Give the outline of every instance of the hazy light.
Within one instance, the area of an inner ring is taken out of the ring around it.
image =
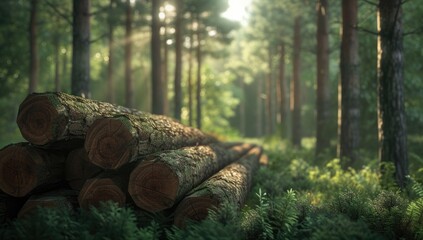
[[[247,22],[248,14],[247,10],[250,5],[252,0],[230,0],[228,1],[229,5],[229,8],[221,15],[224,17],[231,20],[240,22],[241,23],[245,25]]]
[[[100,57],[101,59],[101,53],[97,52],[95,55],[95,58],[99,59]]]
[[[166,42],[167,45],[172,45],[173,44],[173,40],[171,39],[167,39]]]
[[[166,3],[165,7],[164,7],[166,12],[171,12],[175,11],[175,7],[172,5],[168,3]]]
[[[217,32],[216,30],[210,30],[208,33],[209,36],[212,37],[216,36]]]
[[[164,20],[166,16],[167,15],[163,12],[160,12],[159,15],[160,20]]]

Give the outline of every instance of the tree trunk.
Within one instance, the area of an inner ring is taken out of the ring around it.
[[[4,192],[15,197],[23,197],[38,187],[55,184],[63,180],[64,170],[63,172],[66,156],[66,152],[62,151],[47,151],[33,147],[27,143],[20,143],[9,145],[0,150],[0,189]]]
[[[285,43],[281,43],[280,47],[279,66],[279,82],[278,80],[279,88],[278,86],[279,92],[278,90],[279,96],[280,117],[282,132],[281,137],[284,138],[286,137],[286,132],[288,128],[287,121],[288,117],[287,116],[287,95],[286,84],[287,86],[285,75]]]
[[[133,92],[132,69],[131,67],[132,63],[132,11],[131,2],[132,1],[128,0],[126,2],[126,8],[125,31],[125,89],[126,87],[125,96],[125,103],[126,107],[130,108],[134,108]]]
[[[74,150],[69,153],[66,160],[65,169],[65,178],[68,184],[72,189],[80,191],[84,185],[85,181],[98,175],[104,171],[97,166],[89,162],[88,154],[86,152],[84,148],[80,148]]]
[[[268,48],[268,69],[265,86],[266,86],[266,119],[265,123],[266,129],[266,135],[270,135],[273,131],[272,126],[272,83],[271,85],[272,79],[272,72],[271,54],[270,45]]]
[[[38,8],[38,0],[31,0],[30,20],[29,25],[29,30],[30,34],[29,38],[30,58],[30,67],[29,84],[29,88],[27,92],[32,93],[36,91],[36,87],[38,83],[39,64],[38,59],[37,34]]]
[[[239,86],[241,90],[242,95],[241,100],[239,104],[239,131],[241,136],[245,136],[246,130],[246,121],[245,117],[246,113],[245,100],[246,102],[245,91],[245,85],[244,80],[242,77],[238,77]]]
[[[17,118],[17,123],[23,137],[30,142],[36,145],[41,145],[50,144],[58,141],[75,139],[84,140],[87,130],[96,119],[106,117],[110,117],[124,113],[139,113],[133,110],[103,102],[96,101],[62,93],[43,93],[41,94],[31,94],[21,103]]]
[[[57,92],[61,91],[60,74],[59,70],[60,68],[59,56],[60,52],[60,43],[59,45],[60,40],[60,36],[56,34],[54,37],[53,41],[54,49],[54,64],[55,70],[54,79],[55,91]]]
[[[158,153],[148,157],[139,163],[137,167],[132,171],[129,182],[129,192],[136,205],[141,208],[150,212],[158,212],[172,207],[176,203],[184,197],[186,193],[230,163],[235,161],[247,152],[253,146],[249,144],[238,145],[228,150],[217,144],[216,145],[188,147],[177,150]]]
[[[208,211],[216,207],[225,202],[239,207],[240,209],[244,203],[251,187],[253,174],[259,166],[259,159],[262,152],[262,148],[256,147],[249,151],[247,155],[246,155],[236,162],[226,167],[208,179],[190,192],[181,202],[176,209],[175,212],[174,224],[179,227],[184,227],[188,219],[195,220],[202,220],[206,218]]]
[[[18,214],[18,218],[25,217],[36,212],[37,209],[41,207],[43,208],[47,208],[66,209],[72,211],[76,208],[78,204],[77,199],[78,192],[73,190],[62,189],[41,194],[33,195],[27,200],[20,210]]]
[[[182,97],[182,90],[181,86],[182,78],[182,60],[183,54],[182,56],[183,34],[182,32],[183,28],[182,23],[184,11],[184,4],[183,0],[176,0],[176,8],[175,31],[175,65],[174,88],[174,95],[175,93],[174,102],[175,102],[174,109],[174,117],[179,121],[181,121]]]
[[[405,117],[404,100],[404,78],[403,74],[404,70],[403,37],[402,14],[402,7],[403,1],[399,0],[391,1],[379,1],[378,22],[378,29],[379,33],[378,42],[378,98],[379,154],[379,158],[381,163],[381,171],[382,175],[390,174],[384,167],[385,163],[395,165],[395,180],[400,187],[404,188],[406,184],[406,178],[409,173],[408,168],[406,121]]]
[[[72,69],[71,92],[73,95],[85,97],[90,99],[90,29],[90,0],[73,0],[73,42],[72,49],[73,53],[72,58]]]
[[[85,145],[90,161],[96,165],[106,169],[116,169],[129,162],[135,161],[139,157],[164,150],[177,149],[181,147],[207,144],[216,141],[216,140],[197,129],[185,126],[174,120],[164,116],[145,113],[140,113],[136,115],[125,114],[114,118],[104,118],[96,120],[88,131],[86,136]]]
[[[317,89],[316,110],[317,108],[316,117],[316,149],[315,156],[317,157],[330,147],[330,132],[331,132],[329,120],[330,115],[329,106],[330,97],[329,90],[329,46],[328,23],[328,14],[329,8],[327,0],[319,0],[317,3],[317,31],[316,35],[317,41]]]
[[[201,99],[202,83],[202,72],[201,74],[202,66],[202,62],[201,41],[201,36],[200,29],[197,29],[197,41],[198,43],[196,55],[197,61],[197,75],[196,102],[197,102],[196,109],[196,125],[198,129],[201,129],[202,125],[201,126],[202,120],[202,103]],[[199,25],[199,17],[197,14],[196,19],[197,17],[197,22]]]
[[[162,76],[161,73],[162,72],[161,65],[161,55],[160,26],[159,11],[161,2],[160,0],[152,1],[152,28],[151,47],[152,69],[152,113],[157,114],[164,114],[163,89],[164,89]]]
[[[192,79],[193,65],[193,45],[194,41],[193,40],[194,36],[193,29],[191,28],[190,37],[189,39],[190,39],[189,55],[188,64],[189,64],[188,69],[188,101],[189,121],[189,126],[193,126],[193,83]],[[193,23],[191,23],[191,27],[194,27],[193,26]]]
[[[300,66],[301,36],[301,18],[296,16],[295,20],[294,31],[293,68],[293,79],[291,99],[293,108],[292,109],[292,144],[296,147],[301,147],[301,104],[300,100],[301,100],[300,94],[301,94],[300,90],[301,86],[300,79]]]
[[[164,33],[162,41],[163,43],[163,63],[162,61],[163,85],[164,89],[163,90],[163,95],[164,113],[162,114],[169,116],[169,107],[168,94],[169,84],[168,69],[169,49],[167,43],[168,31],[168,27],[166,21],[166,19],[164,19],[163,27],[164,29]]]
[[[340,144],[340,158],[343,159],[345,167],[350,166],[357,161],[360,136],[359,119],[360,121],[360,109],[359,105],[360,91],[358,64],[359,64],[357,31],[355,28],[357,25],[357,15],[358,9],[357,0],[343,0],[342,4],[343,16],[343,22],[341,46],[341,100],[341,121]]]
[[[257,104],[256,125],[256,129],[257,137],[261,137],[263,134],[263,127],[262,129],[263,123],[263,111],[262,107],[263,103],[262,94],[263,94],[262,89],[262,85],[263,85],[261,76],[260,75],[257,79],[257,86],[258,84],[257,91]]]
[[[114,0],[110,0],[109,9],[108,23],[109,27],[108,36],[108,45],[109,51],[108,58],[107,79],[107,101],[111,103],[115,103],[115,99],[114,78],[114,26],[112,18],[113,16]]]

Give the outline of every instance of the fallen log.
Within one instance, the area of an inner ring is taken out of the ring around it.
[[[205,219],[210,209],[218,208],[220,204],[225,203],[233,204],[240,207],[243,205],[251,186],[253,172],[259,167],[259,160],[262,150],[260,147],[255,147],[239,160],[223,169],[214,175],[194,189],[180,202],[175,211],[174,224],[179,227],[184,227],[188,219],[199,221]]]
[[[69,153],[66,160],[65,169],[65,178],[68,184],[72,189],[80,191],[84,185],[85,181],[98,175],[104,171],[97,166],[89,162],[88,156],[84,148],[80,148],[74,150]]]
[[[182,124],[167,117],[145,113],[134,115],[128,114],[110,118],[104,118],[96,120],[89,129],[86,136],[85,144],[85,148],[92,163],[106,169],[116,169],[143,156],[165,150],[177,149],[182,147],[208,144],[216,141],[213,137],[209,136],[197,129],[182,125]]]
[[[63,189],[59,190],[48,192],[41,194],[32,195],[25,203],[20,210],[17,216],[20,218],[32,213],[39,208],[53,208],[73,210],[78,206],[77,198],[78,192],[74,190]]]
[[[229,145],[229,149],[226,149],[219,144],[212,144],[208,146],[185,147],[181,149],[162,152],[155,154],[149,156],[138,164],[131,173],[128,188],[129,193],[137,206],[149,212],[158,212],[170,208],[177,202],[189,191],[208,178],[229,164],[235,161],[251,149],[254,145],[246,144],[242,144],[233,146]]]
[[[16,197],[23,197],[35,189],[40,188],[49,189],[48,185],[55,186],[64,180],[64,168],[66,156],[66,152],[56,151],[48,151],[34,147],[27,143],[18,143],[9,145],[0,150],[0,189],[7,194]]]
[[[37,145],[44,145],[63,140],[68,140],[78,139],[83,140],[87,131],[89,126],[98,118],[108,116],[113,116],[124,113],[133,113],[138,111],[107,103],[88,99],[71,95],[64,93],[58,92],[56,93],[35,93],[28,95],[24,101],[20,105],[17,118],[17,123],[23,137],[30,142]]]

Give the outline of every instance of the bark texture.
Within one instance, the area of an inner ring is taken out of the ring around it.
[[[182,53],[183,41],[183,32],[182,34],[183,27],[184,1],[182,0],[176,0],[176,8],[175,31],[175,60],[174,83],[174,95],[175,93],[174,100],[174,116],[177,120],[181,121],[182,97],[182,88],[181,84],[182,80],[182,59],[183,57]]]
[[[125,106],[128,107],[132,108],[134,104],[133,90],[132,71],[132,26],[133,18],[131,2],[130,0],[127,0],[126,3],[125,29],[125,90]]]
[[[253,147],[251,144],[243,144],[232,147],[227,150],[218,144],[214,144],[209,146],[199,146],[183,148],[178,150],[162,152],[150,156],[145,160],[140,162],[136,168],[131,173],[128,190],[131,196],[137,206],[150,212],[158,212],[170,208],[183,197],[186,193],[230,163],[235,161]]]
[[[103,172],[103,169],[89,162],[88,155],[84,148],[79,148],[74,150],[69,153],[66,160],[65,169],[65,178],[68,184],[72,189],[80,191],[87,180],[96,176]]]
[[[379,1],[379,10],[378,27],[379,31],[378,48],[378,102],[379,107],[378,115],[379,137],[379,157],[381,163],[393,163],[395,166],[395,178],[398,185],[403,188],[406,184],[406,177],[408,174],[408,159],[406,141],[407,135],[404,102],[404,64],[403,41],[402,8],[403,1],[399,0],[393,0],[391,1]],[[386,174],[382,164],[381,174]]]
[[[38,81],[39,64],[38,57],[37,35],[38,31],[37,32],[38,10],[38,0],[31,0],[30,20],[29,25],[29,32],[30,34],[29,39],[30,61],[29,87],[29,88],[28,92],[31,93],[35,92]]]
[[[164,116],[145,113],[140,113],[136,115],[127,114],[112,118],[105,118],[95,121],[87,134],[85,144],[85,148],[88,153],[90,161],[96,165],[106,169],[116,169],[125,164],[134,161],[138,158],[149,154],[165,150],[177,149],[182,147],[208,144],[216,141],[215,139],[197,129],[185,126],[178,122],[170,118]]]
[[[137,111],[107,103],[83,98],[62,93],[43,93],[39,94],[35,93],[29,95],[20,105],[17,119],[17,123],[23,137],[30,142],[37,145],[43,145],[61,140],[84,139],[88,129],[95,120],[102,117],[109,117],[124,113],[136,113]]]
[[[20,210],[17,216],[21,218],[33,213],[40,207],[47,208],[52,208],[73,210],[78,204],[77,199],[78,192],[73,190],[62,189],[64,190],[59,190],[48,192],[42,194],[36,195],[32,195],[25,203]]]
[[[159,12],[160,8],[161,0],[152,1],[152,24],[151,47],[152,69],[152,113],[157,114],[164,114],[164,101],[163,103],[164,98],[163,89],[164,89],[162,76],[161,61],[161,48],[160,25]]]
[[[355,28],[357,25],[357,17],[358,9],[357,0],[342,0],[342,17],[343,21],[342,26],[341,55],[341,61],[340,65],[341,69],[341,100],[340,145],[339,154],[340,152],[340,157],[347,160],[343,165],[346,167],[352,165],[358,157],[358,152],[360,137],[359,121],[360,117],[360,111],[359,102],[360,90],[358,66],[359,63],[357,30]]]
[[[36,188],[43,186],[41,185],[53,184],[63,181],[64,175],[64,166],[66,157],[66,153],[58,151],[47,151],[33,147],[27,143],[11,144],[0,150],[0,189],[4,192],[15,197],[21,197],[25,196]]]
[[[207,215],[209,210],[225,202],[231,204],[241,207],[243,205],[252,184],[252,176],[254,172],[259,166],[259,160],[262,150],[260,147],[255,147],[249,151],[246,155],[236,162],[226,167],[208,179],[190,192],[181,202],[176,209],[175,212],[174,224],[179,227],[183,227],[188,219],[195,220],[203,220]]]
[[[293,146],[297,147],[301,146],[301,101],[300,93],[301,95],[300,87],[301,89],[300,76],[300,63],[301,41],[301,18],[296,16],[294,26],[294,35],[293,70],[293,77],[292,92],[291,96],[292,96],[291,102],[292,106],[292,142]]]

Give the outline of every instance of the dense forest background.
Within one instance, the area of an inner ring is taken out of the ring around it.
[[[340,130],[338,110],[341,99],[341,70],[340,66],[342,31],[342,12],[341,2],[330,3],[325,11],[327,17],[325,29],[327,36],[328,68],[324,82],[324,110],[318,96],[317,63],[319,49],[316,36],[318,27],[315,1],[255,1],[248,7],[249,19],[241,23],[221,17],[228,7],[228,2],[223,0],[210,3],[206,1],[163,1],[153,9],[150,1],[105,1],[93,1],[89,7],[89,26],[88,71],[89,93],[91,98],[154,112],[154,101],[161,104],[160,113],[180,119],[184,123],[202,128],[206,131],[231,137],[282,137],[297,146],[300,138],[303,144],[315,144],[317,135],[324,136],[323,147],[330,157],[336,157]],[[29,92],[62,91],[71,93],[73,28],[73,2],[51,1],[4,1],[0,9],[1,53],[0,105],[3,113],[0,120],[0,146],[21,139],[15,123],[18,105]],[[377,5],[367,1],[358,1],[356,30],[358,44],[357,73],[358,94],[353,100],[360,111],[355,131],[359,136],[360,159],[376,159],[378,152],[378,94]],[[402,23],[404,60],[404,101],[406,118],[408,150],[411,167],[422,162],[420,145],[422,141],[421,132],[423,121],[421,98],[422,81],[420,76],[421,64],[421,27],[418,18],[423,10],[416,1],[408,1],[402,5]],[[152,41],[152,11],[157,11],[160,42]],[[152,42],[159,47],[159,64],[153,64],[155,56]],[[296,20],[299,24],[298,39],[294,39]],[[299,64],[295,74],[293,69],[296,60]],[[323,125],[316,124],[323,116]],[[301,53],[294,54],[296,46]],[[160,69],[155,76],[154,69]]]

